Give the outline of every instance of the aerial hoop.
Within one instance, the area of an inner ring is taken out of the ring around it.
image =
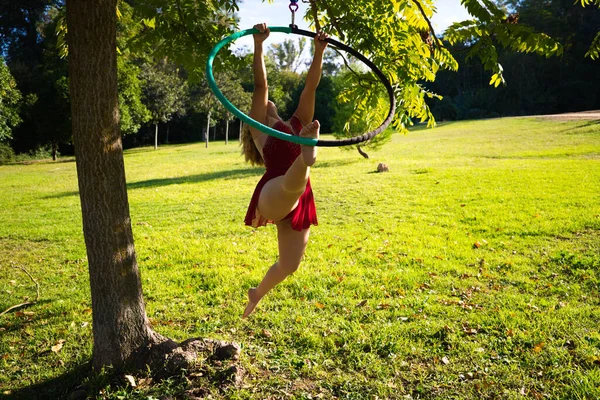
[[[291,142],[302,145],[330,147],[353,145],[364,142],[371,139],[384,130],[392,122],[396,107],[396,101],[392,85],[379,68],[363,55],[346,45],[330,38],[326,39],[327,42],[349,53],[363,62],[376,74],[388,92],[390,107],[387,117],[378,128],[362,135],[346,139],[338,140],[325,140],[296,136],[281,132],[267,126],[251,118],[239,110],[228,100],[217,86],[213,74],[213,61],[219,51],[227,44],[247,35],[258,33],[257,29],[246,29],[235,33],[223,39],[212,49],[207,60],[206,73],[209,86],[221,103],[233,114],[238,118],[249,125],[269,135]],[[271,32],[291,33],[314,38],[316,33],[300,29],[295,26],[287,27],[268,27]]]

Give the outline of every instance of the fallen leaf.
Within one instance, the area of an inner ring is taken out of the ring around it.
[[[51,350],[56,353],[58,353],[62,348],[65,341],[64,339],[60,339],[57,343],[57,344],[51,347]]]
[[[525,387],[522,387],[519,392],[519,394],[523,395],[523,396],[527,395],[527,393]]]
[[[365,299],[358,303],[356,307],[362,307],[367,304],[367,300]]]
[[[546,343],[543,342],[541,342],[534,346],[533,351],[537,353],[541,352]]]
[[[447,356],[444,356],[441,361],[442,361],[442,363],[446,365],[449,364],[450,361],[449,360]]]
[[[473,245],[473,248],[479,248],[481,247],[481,243],[477,242],[476,241]]]
[[[269,330],[265,329],[262,330],[262,335],[268,338],[271,338],[273,336],[271,332]]]
[[[125,378],[129,383],[132,387],[136,387],[136,385],[134,377],[130,375],[124,375]]]
[[[9,283],[14,286],[16,284],[16,280],[10,280]]]
[[[322,309],[326,306],[323,303],[317,302],[316,301],[315,305],[317,308]]]
[[[377,306],[378,309],[389,309],[390,307],[390,305],[386,303],[383,303]]]

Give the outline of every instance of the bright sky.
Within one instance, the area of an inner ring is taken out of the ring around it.
[[[239,6],[240,10],[238,14],[241,19],[239,27],[243,29],[251,28],[254,24],[265,22],[271,26],[288,26],[291,22],[291,14],[288,8],[289,4],[289,0],[274,0],[273,5],[261,0],[244,0]],[[437,8],[437,12],[434,16],[432,21],[436,34],[441,34],[452,22],[461,21],[471,18],[465,8],[461,5],[459,0],[437,0],[435,3]],[[296,24],[302,29],[309,30],[308,25],[302,18],[310,4],[299,2],[299,8],[296,18]],[[236,41],[236,47],[240,47],[244,45],[249,46],[253,45],[251,36],[246,36]],[[286,38],[286,35],[279,33],[270,37],[268,41],[272,43],[282,41]]]

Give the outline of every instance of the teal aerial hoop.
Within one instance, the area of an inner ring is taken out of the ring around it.
[[[254,34],[260,32],[256,29],[246,29],[235,33],[221,40],[211,51],[207,60],[206,73],[209,86],[219,101],[233,114],[238,118],[247,124],[267,134],[278,138],[284,140],[302,145],[331,147],[357,144],[371,139],[384,130],[391,122],[395,113],[396,101],[391,83],[389,81],[379,68],[363,55],[346,45],[330,38],[326,39],[327,42],[349,53],[363,62],[376,74],[388,92],[390,107],[387,117],[379,127],[372,131],[356,137],[340,140],[325,140],[296,136],[281,132],[267,126],[249,117],[234,106],[224,95],[218,87],[215,81],[213,73],[213,65],[214,59],[219,51],[225,46],[243,36]],[[291,33],[311,37],[315,37],[317,33],[299,29],[294,25],[287,27],[268,27],[271,32]]]

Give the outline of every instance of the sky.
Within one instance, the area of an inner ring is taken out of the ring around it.
[[[254,24],[265,22],[270,26],[288,26],[291,22],[291,14],[288,8],[289,4],[289,0],[274,0],[273,5],[261,0],[245,0],[239,5],[240,9],[238,14],[241,18],[239,26],[241,30],[253,27]],[[437,11],[432,20],[432,24],[437,35],[440,34],[453,22],[469,19],[470,17],[465,8],[461,5],[459,0],[435,0]],[[296,18],[296,24],[302,29],[310,30],[308,24],[302,18],[310,4],[299,2],[299,8]],[[236,40],[235,47],[248,46],[252,46],[252,40],[251,36],[246,36]],[[283,41],[287,35],[278,32],[267,40],[272,43]]]

